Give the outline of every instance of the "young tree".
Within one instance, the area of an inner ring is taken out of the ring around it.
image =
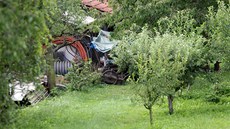
[[[151,54],[149,59],[150,61],[150,68],[147,69],[152,69],[153,73],[152,73],[153,78],[156,78],[160,90],[162,95],[166,95],[168,98],[168,102],[169,114],[172,114],[174,110],[173,107],[173,98],[177,88],[180,87],[181,82],[181,78],[184,74],[185,69],[186,71],[186,66],[188,62],[190,54],[191,54],[192,43],[183,36],[178,36],[171,34],[163,34],[165,35],[155,37],[155,41],[151,46]]]
[[[132,42],[130,46],[134,48],[130,48],[132,52],[133,60],[134,63],[136,68],[136,73],[131,73],[134,75],[138,75],[138,79],[134,76],[132,78],[133,82],[135,82],[134,88],[136,93],[141,99],[145,108],[150,111],[149,112],[150,123],[152,126],[153,122],[153,113],[152,108],[153,106],[157,101],[161,95],[161,88],[159,88],[160,82],[157,77],[156,79],[154,73],[154,69],[152,69],[152,60],[150,60],[152,48],[152,44],[155,40],[149,36],[149,33],[145,28],[141,33],[137,34],[135,39]],[[128,52],[129,50],[125,51]]]
[[[199,39],[196,37],[188,37],[183,35],[173,34],[171,33],[160,35],[159,34],[153,38],[153,34],[145,28],[142,32],[137,34],[135,33],[123,38],[122,43],[113,51],[116,55],[115,61],[119,66],[120,70],[125,70],[129,69],[132,80],[135,84],[134,88],[136,92],[141,98],[144,105],[149,111],[150,117],[150,123],[152,124],[153,117],[152,116],[152,107],[157,100],[161,96],[168,96],[169,112],[171,115],[173,112],[173,98],[176,92],[176,89],[182,86],[186,78],[183,78],[188,65],[192,60],[194,54],[198,53],[200,44],[204,40]]]

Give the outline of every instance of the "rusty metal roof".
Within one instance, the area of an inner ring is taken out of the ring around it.
[[[99,10],[103,12],[113,13],[112,12],[112,7],[111,9],[108,5],[108,2],[101,2],[97,0],[82,0],[82,3],[87,6],[98,9]]]

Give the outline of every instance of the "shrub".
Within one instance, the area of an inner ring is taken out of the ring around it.
[[[51,89],[51,94],[50,94],[52,97],[59,96],[63,95],[66,90],[67,90],[66,87],[61,88],[59,87],[55,87]]]
[[[218,10],[214,10],[213,6],[209,8],[209,14],[207,15],[206,28],[205,32],[207,37],[209,38],[209,41],[207,45],[208,51],[207,51],[209,55],[211,61],[219,61],[223,62],[224,60],[225,68],[228,69],[230,68],[225,66],[229,66],[229,62],[230,40],[230,16],[230,7],[224,4],[224,2],[219,1],[218,6]]]
[[[100,73],[99,73],[93,69],[90,60],[89,62],[85,62],[79,65],[74,65],[70,70],[66,77],[69,82],[68,86],[70,90],[75,90],[80,91],[86,89],[88,87],[92,86],[101,82],[101,77]]]
[[[230,95],[230,82],[226,81],[222,81],[224,82],[218,83],[213,85],[211,89],[211,92],[208,92],[205,99],[207,99],[205,100],[209,102],[213,102],[217,103],[220,102],[227,103],[225,102],[230,102],[229,99],[225,99],[228,98]]]
[[[217,95],[221,97],[222,96],[224,96],[229,97],[230,95],[230,82],[226,81],[223,82],[215,85],[214,89],[214,93]]]

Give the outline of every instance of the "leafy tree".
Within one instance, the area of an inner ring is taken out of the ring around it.
[[[88,25],[85,25],[83,22],[87,16],[92,16],[90,17],[98,18],[99,16],[99,11],[97,11],[94,9],[89,9],[85,6],[83,5],[81,0],[67,0],[69,1],[61,0],[51,0],[53,1],[49,2],[45,9],[46,9],[46,15],[47,17],[46,22],[52,36],[59,36],[59,35],[67,33],[68,34],[75,34],[84,32],[87,29]]]
[[[193,53],[196,48],[193,39],[190,39],[182,35],[178,36],[171,34],[164,34],[161,36],[156,36],[155,39],[155,44],[152,44],[153,50],[151,48],[151,54],[150,58],[151,62],[151,66],[150,69],[153,69],[152,78],[157,78],[154,80],[158,81],[159,89],[161,90],[161,94],[167,96],[168,100],[169,114],[172,114],[174,110],[173,107],[173,99],[176,92],[176,89],[180,88],[180,87],[183,82],[183,77],[187,68],[187,65],[189,62],[190,57]]]
[[[161,9],[166,6],[162,6],[158,8],[155,7],[160,3],[164,5],[170,1],[156,1],[155,2],[134,0],[132,1],[119,1],[114,7],[119,9],[120,14],[111,17],[119,21],[115,25],[119,31],[123,30],[128,36],[123,37],[122,43],[114,50],[115,55],[114,58],[119,66],[120,70],[129,71],[137,85],[135,85],[139,94],[143,100],[145,106],[148,105],[146,109],[150,109],[159,96],[160,95],[168,95],[169,105],[169,109],[170,115],[173,111],[172,104],[173,96],[178,88],[185,84],[191,84],[195,77],[195,73],[201,69],[206,69],[210,62],[217,60],[229,58],[225,54],[229,54],[229,29],[225,29],[229,27],[229,11],[228,6],[224,6],[224,2],[219,2],[219,6],[215,0],[211,2],[205,1],[202,3],[203,7],[199,6],[196,8],[192,6],[199,4],[199,1],[192,1],[186,4],[184,2],[177,0],[173,2],[182,2],[176,6],[173,6],[169,8],[176,7],[176,11],[168,11],[172,13],[167,16],[167,12],[159,11],[163,13],[161,14],[156,13],[155,15],[161,15],[156,17],[155,22],[153,22],[145,17],[152,17],[147,10],[156,11],[153,9]],[[146,23],[150,26],[149,28],[155,27],[153,32],[139,29]],[[151,65],[150,61],[151,55],[155,55],[153,59],[164,59],[164,61],[156,60]],[[205,7],[212,6],[215,6],[209,11],[201,8]],[[149,47],[151,43],[158,48],[152,50],[153,47]],[[177,57],[178,61],[171,60]],[[163,45],[160,48],[157,43]],[[201,9],[205,11],[200,13]],[[156,76],[161,76],[157,78],[153,78]],[[158,84],[155,82],[157,81],[161,82]],[[204,16],[208,13],[207,18]],[[169,54],[161,54],[164,52]],[[133,31],[138,33],[140,34],[133,33]],[[142,7],[147,4],[145,8]],[[200,14],[196,13],[197,10]],[[153,74],[154,69],[156,72]],[[162,52],[160,54],[156,52]],[[157,64],[161,64],[158,67]],[[174,67],[179,69],[173,69]],[[188,54],[184,49],[187,50]]]
[[[129,30],[131,25],[135,24],[140,27],[135,31],[140,32],[141,27],[142,27],[146,24],[151,28],[156,27],[157,27],[157,22],[160,18],[165,17],[173,17],[178,11],[187,10],[192,10],[194,14],[192,14],[197,22],[196,26],[201,25],[206,19],[205,17],[208,12],[208,7],[213,6],[215,10],[216,9],[218,4],[216,0],[163,0],[111,0],[110,3],[113,7],[113,14],[110,16],[109,14],[106,21],[115,26],[115,32],[117,32],[117,35],[122,36],[122,34],[126,32],[126,30]],[[229,1],[227,0],[223,0],[226,2],[224,3],[229,3]]]
[[[161,88],[159,88],[161,82],[158,79],[154,74],[155,71],[154,71],[152,63],[153,63],[153,60],[149,58],[153,57],[152,56],[151,50],[152,52],[152,46],[154,43],[154,39],[150,37],[150,33],[145,28],[141,33],[132,35],[135,37],[132,42],[130,42],[129,46],[130,51],[127,49],[122,49],[127,53],[129,52],[132,61],[136,72],[132,72],[132,81],[133,81],[135,85],[134,86],[135,93],[140,97],[144,106],[147,110],[149,110],[150,123],[152,126],[153,122],[153,113],[152,108],[154,104],[155,104],[162,94],[161,93]],[[136,73],[138,76],[138,78],[135,77]]]
[[[207,15],[207,19],[205,32],[208,38],[209,39],[207,44],[208,48],[207,50],[209,55],[209,60],[212,62],[218,61],[220,62],[224,62],[229,65],[229,61],[230,45],[230,28],[229,30],[230,24],[230,7],[224,4],[224,2],[219,2],[218,8],[216,12],[213,7],[210,7],[209,10],[209,14]]]
[[[179,11],[174,15],[170,17],[163,17],[159,19],[157,23],[159,25],[153,30],[155,30],[161,34],[168,33],[172,33],[176,35],[184,35],[186,39],[192,39],[192,41],[196,49],[193,49],[189,58],[184,75],[183,75],[180,80],[184,83],[181,83],[181,85],[190,87],[198,73],[201,72],[205,71],[209,71],[209,65],[210,61],[208,59],[210,55],[207,50],[209,48],[205,45],[207,42],[207,38],[206,40],[203,36],[204,26],[205,25],[197,26],[197,22],[194,18],[193,14],[193,10],[181,10],[183,11]]]
[[[169,104],[169,113],[172,114],[173,112],[173,107],[172,103],[173,101],[173,97],[175,93],[177,88],[180,87],[183,82],[183,77],[187,68],[188,63],[190,62],[191,58],[197,51],[199,43],[196,38],[189,38],[185,36],[181,35],[173,34],[167,34],[159,35],[158,33],[156,37],[149,31],[145,28],[140,34],[132,33],[128,36],[124,37],[121,44],[114,50],[114,54],[116,54],[115,62],[120,66],[120,70],[125,69],[129,69],[132,79],[136,84],[134,88],[136,92],[141,98],[145,107],[149,110],[150,118],[150,122],[152,125],[152,107],[157,100],[161,96],[168,96]]]
[[[228,42],[229,33],[228,29],[223,28],[227,28],[228,24],[229,14],[229,10],[225,3],[223,1],[219,2],[218,2],[218,6],[213,7],[210,7],[207,16],[206,15],[205,20],[202,25],[199,25],[197,20],[194,17],[194,9],[192,10],[182,10],[170,17],[163,17],[158,20],[158,25],[156,28],[157,32],[158,31],[162,34],[166,32],[170,32],[178,34],[183,34],[190,37],[195,35],[194,34],[197,36],[202,36],[207,39],[205,40],[207,41],[203,41],[202,46],[200,46],[201,53],[193,57],[195,62],[193,62],[189,63],[194,65],[190,67],[190,71],[200,71],[202,68],[208,71],[210,63],[213,63],[217,61],[217,66],[220,61],[223,62],[228,62],[226,54],[228,53],[228,47],[229,49]]]
[[[40,65],[42,60],[41,43],[47,42],[46,38],[49,32],[45,22],[45,18],[43,13],[43,9],[41,6],[41,1],[33,1],[29,0],[25,1],[19,0],[8,0],[6,1],[0,1],[0,34],[1,38],[0,45],[0,80],[1,84],[0,89],[0,121],[1,125],[11,122],[10,119],[11,114],[11,109],[13,109],[11,100],[8,95],[9,91],[9,80],[14,80],[14,79],[26,81],[31,80],[40,72]]]
[[[81,0],[68,0],[70,1],[58,0],[3,0],[5,1],[0,0],[0,34],[1,38],[0,45],[0,79],[1,83],[0,90],[0,125],[2,125],[10,122],[11,118],[11,110],[9,109],[14,109],[11,100],[8,95],[9,91],[9,86],[8,86],[10,79],[13,83],[14,80],[29,81],[33,80],[35,76],[39,74],[41,70],[43,59],[42,44],[46,43],[49,47],[48,41],[57,35],[68,32],[72,34],[76,32],[81,32],[87,27],[82,24],[82,20],[89,14],[96,15],[95,11],[88,10],[81,4]],[[49,52],[47,57],[52,58],[50,47],[47,48]],[[47,62],[50,66],[53,66],[52,61],[48,59]],[[52,70],[52,67],[47,68]],[[52,73],[52,71],[48,73]]]

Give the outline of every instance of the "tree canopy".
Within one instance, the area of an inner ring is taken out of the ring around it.
[[[139,29],[146,24],[151,28],[156,27],[157,27],[157,23],[160,18],[167,17],[173,17],[179,11],[185,10],[189,10],[192,12],[192,16],[194,17],[196,21],[196,25],[200,25],[206,20],[206,16],[208,13],[208,7],[213,6],[216,10],[219,3],[215,0],[111,0],[110,3],[113,7],[113,14],[107,18],[107,22],[111,23],[110,24],[110,25],[114,25],[115,27],[116,32],[122,33],[122,31],[129,30],[131,25],[135,24],[140,27],[140,28],[135,31],[141,30]],[[229,2],[228,0],[224,0],[224,2],[228,4]]]

